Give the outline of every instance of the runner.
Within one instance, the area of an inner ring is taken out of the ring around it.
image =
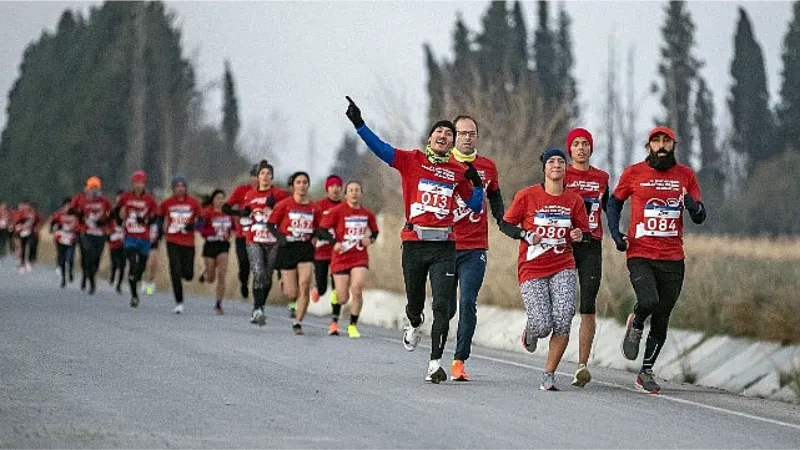
[[[141,289],[144,294],[148,296],[154,295],[157,289],[156,282],[156,275],[160,266],[159,261],[159,251],[160,243],[163,239],[163,228],[155,222],[150,224],[149,229],[148,238],[150,242],[150,251],[148,256]]]
[[[9,247],[9,241],[11,237],[11,233],[10,229],[13,221],[11,212],[5,201],[0,201],[0,258],[6,257]]]
[[[631,165],[624,170],[617,186],[609,200],[607,215],[610,234],[619,251],[627,251],[627,265],[636,298],[633,312],[628,317],[622,349],[625,358],[635,360],[638,356],[645,320],[650,316],[650,329],[645,346],[644,360],[635,382],[637,388],[653,394],[660,392],[660,387],[656,381],[652,369],[666,340],[669,318],[681,292],[685,270],[683,244],[683,210],[687,210],[694,224],[702,224],[706,218],[706,210],[701,200],[701,192],[695,173],[690,167],[677,163],[675,156],[675,134],[671,129],[661,126],[650,131],[646,147],[648,154],[645,161]],[[631,197],[631,212],[628,236],[619,231],[620,217],[624,202]]]
[[[569,155],[572,159],[572,164],[567,167],[565,179],[566,188],[580,195],[583,199],[589,218],[591,237],[586,243],[575,243],[572,249],[578,273],[580,292],[579,311],[581,315],[579,334],[579,363],[572,384],[583,388],[592,378],[587,366],[596,330],[596,299],[599,291],[602,274],[602,235],[601,210],[606,211],[608,198],[609,174],[590,165],[590,158],[593,152],[593,137],[587,129],[575,128],[568,134],[566,143]]]
[[[223,315],[222,302],[224,297],[230,244],[230,235],[235,223],[234,218],[222,211],[225,200],[225,192],[220,189],[216,189],[204,204],[204,208],[201,214],[199,231],[205,241],[202,252],[205,265],[204,273],[200,276],[200,283],[206,282],[212,284],[216,281],[216,301],[214,310],[217,315]],[[247,282],[245,279],[245,287]]]
[[[347,329],[349,338],[360,338],[360,333],[357,327],[358,318],[363,305],[363,291],[369,267],[369,257],[367,249],[377,239],[379,232],[374,213],[362,205],[363,189],[358,181],[351,181],[346,184],[345,195],[345,202],[327,211],[322,216],[319,233],[329,244],[334,242],[330,270],[334,279],[334,288],[340,301],[334,305],[340,307],[347,304],[351,294],[353,301],[350,311],[350,323]],[[338,320],[339,310],[335,307],[328,335],[338,335]],[[334,230],[331,236],[330,229]]]
[[[18,271],[19,274],[23,274],[32,270],[30,255],[31,236],[36,226],[37,215],[28,201],[23,201],[18,204],[16,213],[14,219],[14,239],[16,239],[20,264]]]
[[[130,306],[134,308],[139,306],[138,285],[146,266],[151,247],[149,227],[155,220],[158,208],[155,198],[145,190],[148,175],[142,170],[138,170],[131,176],[132,190],[122,194],[115,209],[115,216],[120,224],[123,224],[125,230],[124,247],[129,266],[128,277],[131,295]]]
[[[38,245],[39,247],[41,229],[44,223],[44,221],[37,203],[31,201],[30,206],[35,217],[33,229],[30,236],[29,249],[29,261],[30,265],[34,265],[37,261],[38,251]]]
[[[510,237],[520,240],[518,263],[518,280],[524,305],[527,313],[527,323],[522,333],[522,345],[529,352],[536,351],[538,339],[551,336],[540,390],[556,390],[554,375],[568,344],[571,323],[575,310],[574,302],[577,289],[577,273],[570,243],[588,239],[589,231],[588,217],[582,198],[576,193],[565,190],[566,155],[559,149],[549,149],[541,157],[545,178],[543,183],[525,188],[517,193],[501,224],[501,231]]]
[[[180,174],[175,174],[171,181],[173,195],[162,202],[159,208],[159,228],[164,230],[169,264],[169,270],[175,303],[174,313],[181,314],[184,310],[183,280],[191,281],[194,276],[195,242],[194,229],[202,208],[197,200],[188,194],[188,186],[185,177]]]
[[[251,269],[253,276],[253,311],[251,315],[251,323],[263,326],[267,320],[263,308],[272,286],[273,273],[276,269],[277,245],[277,240],[267,227],[267,222],[276,203],[290,196],[287,192],[272,185],[274,171],[273,166],[263,159],[258,166],[258,187],[249,191],[245,196],[243,209],[238,211],[230,209],[222,210],[232,215],[250,219],[250,227],[247,233],[247,250]]]
[[[247,299],[249,295],[249,291],[248,287],[250,272],[250,265],[247,250],[247,233],[249,229],[250,221],[250,217],[246,216],[240,217],[235,213],[244,209],[244,200],[246,195],[249,191],[258,187],[258,164],[255,164],[250,170],[248,183],[237,186],[231,194],[223,207],[222,212],[239,218],[235,225],[236,240],[235,238],[236,253],[238,265],[238,277],[240,284],[240,293],[243,299]]]
[[[303,335],[302,322],[308,307],[314,259],[314,247],[312,240],[318,228],[320,214],[312,201],[307,197],[311,179],[306,172],[296,172],[288,179],[293,195],[278,202],[268,219],[267,224],[268,229],[278,240],[276,266],[281,274],[281,284],[284,295],[297,304],[296,316],[293,320],[292,330],[295,335]]]
[[[74,214],[74,210],[70,208],[71,198],[66,198],[62,203],[61,208],[54,213],[50,219],[50,231],[53,235],[57,251],[57,265],[59,269],[61,279],[60,284],[61,288],[65,288],[68,274],[69,282],[72,283],[74,279],[74,252],[76,243],[78,239],[79,221],[78,216]]]
[[[329,268],[332,256],[332,247],[330,243],[324,240],[316,240],[315,258],[314,262],[315,284],[311,291],[311,300],[316,303],[321,296],[327,292]],[[326,197],[316,202],[315,205],[318,211],[323,215],[329,210],[342,203],[342,186],[343,180],[337,175],[331,175],[325,180]],[[337,298],[337,291],[333,289],[330,300],[332,307],[334,317],[338,318],[341,308]],[[337,336],[339,332],[337,323],[332,323],[329,329],[329,334]],[[332,271],[330,277],[332,286],[335,286]]]
[[[426,296],[426,282],[430,274],[433,297],[433,321],[431,335],[431,353],[425,380],[437,384],[447,379],[447,373],[440,365],[449,329],[449,310],[453,293],[455,266],[455,237],[452,232],[455,204],[454,193],[458,193],[471,210],[479,212],[482,208],[485,194],[480,176],[472,165],[460,163],[451,158],[455,127],[450,121],[444,120],[434,123],[428,134],[426,150],[407,151],[396,149],[381,140],[364,124],[360,110],[350,98],[346,97],[349,103],[346,114],[369,149],[401,174],[406,223],[401,232],[402,248],[402,264],[407,298],[406,313],[409,323],[404,329],[403,344],[408,351],[413,351],[421,338],[421,326],[424,321],[423,309]]]
[[[456,238],[456,264],[455,281],[451,298],[450,315],[451,319],[459,312],[456,349],[451,367],[451,379],[458,381],[469,381],[469,376],[465,369],[465,362],[470,357],[471,346],[477,320],[477,296],[482,285],[486,268],[488,243],[488,221],[485,204],[480,212],[471,211],[460,197],[456,196],[457,208],[454,213],[454,231]],[[472,163],[477,170],[486,189],[486,194],[495,221],[499,224],[503,217],[504,207],[496,164],[490,159],[477,153],[479,137],[478,125],[475,119],[469,116],[458,116],[454,121],[456,129],[455,147],[453,151],[454,158],[461,163]],[[460,296],[455,292],[460,286]]]
[[[111,220],[108,225],[107,231],[109,252],[110,256],[110,285],[114,286],[116,281],[115,291],[121,294],[121,287],[124,276],[126,261],[124,246],[124,228],[115,220]],[[114,204],[118,204],[121,196],[124,191],[118,190],[116,194]]]
[[[102,183],[98,177],[92,176],[87,180],[84,192],[77,195],[73,198],[70,206],[81,220],[79,228],[80,234],[79,241],[81,252],[82,275],[81,289],[85,290],[87,279],[89,283],[89,294],[94,295],[96,288],[96,276],[100,263],[106,240],[106,228],[109,221],[112,208],[111,202],[101,194]]]

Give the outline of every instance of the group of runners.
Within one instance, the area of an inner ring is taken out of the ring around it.
[[[591,379],[588,364],[595,333],[596,300],[602,277],[602,212],[606,213],[609,233],[618,251],[625,252],[636,301],[621,346],[626,359],[637,360],[646,319],[651,318],[643,361],[634,386],[653,394],[660,391],[652,369],[665,342],[670,314],[679,296],[684,277],[683,216],[685,210],[696,225],[704,222],[706,214],[695,172],[675,160],[676,136],[670,128],[658,126],[647,135],[645,160],[627,167],[612,192],[607,173],[589,164],[594,148],[592,133],[580,127],[569,131],[564,149],[550,148],[539,157],[545,181],[516,192],[508,209],[504,205],[497,167],[489,157],[478,153],[480,137],[476,118],[466,115],[432,124],[425,149],[400,150],[382,141],[364,122],[359,108],[349,97],[346,115],[369,150],[401,174],[405,224],[400,231],[407,320],[401,340],[406,350],[414,351],[421,339],[427,280],[431,283],[432,300],[431,349],[425,380],[437,384],[449,378],[442,361],[450,321],[459,313],[450,380],[470,381],[466,368],[477,322],[477,300],[487,266],[489,212],[502,234],[519,241],[517,278],[528,321],[521,332],[521,345],[533,354],[541,338],[550,338],[540,389],[557,390],[554,376],[568,344],[577,301],[580,315],[579,362],[572,384],[583,388]],[[104,245],[110,247],[110,281],[120,293],[124,279],[128,280],[131,308],[139,307],[140,284],[148,269],[155,271],[157,245],[165,240],[176,314],[184,312],[183,282],[194,279],[195,232],[202,236],[204,269],[198,278],[201,283],[216,283],[215,313],[222,314],[230,239],[234,238],[241,297],[254,299],[250,322],[262,326],[267,322],[264,308],[276,274],[284,296],[288,298],[293,334],[304,335],[302,324],[310,301],[318,301],[332,283],[329,335],[338,335],[342,305],[350,304],[349,337],[361,337],[357,327],[369,265],[368,249],[380,234],[374,213],[363,205],[363,185],[332,175],[325,180],[325,198],[313,202],[309,195],[311,177],[303,171],[290,175],[287,191],[273,185],[274,167],[266,159],[251,167],[249,182],[236,187],[229,196],[219,188],[201,201],[189,195],[187,178],[177,174],[171,179],[172,195],[159,203],[148,190],[145,171],[133,172],[129,191],[118,191],[113,201],[103,196],[100,178],[88,178],[84,191],[66,200],[49,221],[56,244],[61,287],[72,281],[75,246],[81,251],[82,288],[93,294]],[[0,241],[17,242],[21,273],[30,270],[31,241],[44,221],[30,204],[22,202],[14,213],[0,203]],[[632,206],[628,234],[619,230],[622,207],[629,198]],[[152,283],[141,289],[152,294]]]
[[[407,324],[401,339],[406,350],[413,351],[421,339],[426,282],[430,278],[432,297],[431,351],[425,380],[438,384],[449,377],[441,362],[451,319],[459,311],[456,345],[449,378],[463,382],[470,379],[465,369],[475,328],[477,297],[485,274],[488,245],[488,209],[502,234],[519,241],[517,280],[528,319],[521,333],[521,344],[528,352],[536,352],[539,340],[549,336],[549,344],[540,390],[557,390],[554,375],[568,344],[577,299],[581,317],[579,335],[579,364],[571,384],[582,387],[592,380],[588,365],[595,332],[596,301],[602,276],[602,212],[606,212],[609,232],[618,250],[625,253],[636,300],[633,312],[629,315],[621,347],[624,357],[632,361],[638,358],[645,321],[650,317],[650,330],[646,340],[643,363],[634,383],[637,388],[655,394],[661,391],[652,370],[666,339],[669,316],[679,296],[684,277],[683,214],[685,209],[694,223],[701,224],[707,216],[697,179],[692,169],[675,161],[676,134],[668,127],[658,126],[647,135],[645,160],[627,167],[612,192],[609,185],[609,174],[589,164],[594,148],[591,132],[582,128],[571,129],[566,138],[566,151],[556,148],[545,150],[539,160],[545,181],[516,192],[509,208],[505,210],[495,163],[485,155],[478,154],[479,132],[477,119],[466,115],[436,122],[430,128],[425,149],[401,150],[382,141],[364,122],[360,109],[349,96],[346,115],[370,151],[401,174],[406,223],[401,230],[403,275],[405,284]],[[631,217],[627,235],[619,230],[622,208],[626,200],[631,199]]]

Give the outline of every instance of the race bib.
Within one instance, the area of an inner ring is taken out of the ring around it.
[[[590,230],[595,230],[599,226],[599,222],[601,205],[599,198],[585,198],[584,201],[590,208],[587,212],[589,221],[589,226]]]
[[[567,237],[572,226],[572,222],[569,215],[544,212],[537,212],[534,217],[533,223],[534,227],[534,232],[541,237],[540,243],[536,245],[530,245],[527,250],[527,260],[530,261],[536,258],[542,254],[552,249],[557,253],[563,253],[563,247],[567,245]]]
[[[269,231],[264,223],[253,223],[250,228],[250,232],[252,232],[253,236],[253,242],[263,244],[273,244],[277,242],[275,238]]]
[[[70,232],[65,232],[63,231],[58,233],[57,239],[58,243],[62,244],[63,245],[72,245],[75,241],[75,237],[74,233]]]
[[[180,209],[171,210],[169,214],[170,218],[170,224],[167,233],[172,234],[182,233],[186,231],[186,226],[190,223],[193,215],[190,208],[182,208]]]
[[[215,231],[215,235],[208,238],[207,240],[212,241],[222,241],[227,240],[232,224],[230,220],[227,216],[222,216],[212,220],[212,226]]]
[[[289,234],[287,237],[287,241],[305,241],[309,239],[313,233],[313,222],[314,216],[313,212],[299,211],[290,211],[288,215],[290,220],[290,224],[288,230]]]
[[[249,216],[247,217],[242,217],[239,219],[239,223],[242,228],[243,231],[247,232],[249,229],[252,222]]]
[[[454,191],[454,185],[425,179],[420,179],[417,188],[417,193],[415,202],[411,204],[410,211],[410,218],[429,212],[441,217],[447,216],[450,212]]]
[[[677,237],[679,233],[678,228],[678,221],[681,220],[681,210],[680,205],[669,206],[661,202],[647,204],[643,213],[644,221],[636,224],[635,234],[635,238],[639,238],[645,236],[661,238],[666,237]]]
[[[354,249],[361,251],[365,249],[363,245],[362,240],[367,236],[368,222],[366,217],[349,217],[345,219],[345,236],[343,236],[342,248],[342,252],[345,252]]]

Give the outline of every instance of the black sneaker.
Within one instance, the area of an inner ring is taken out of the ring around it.
[[[625,335],[622,341],[622,352],[624,357],[629,360],[635,360],[637,359],[640,347],[640,342],[644,331],[633,328],[634,313],[631,313],[628,318],[626,325],[626,330]]]
[[[636,389],[642,390],[651,394],[658,394],[661,388],[660,387],[655,380],[655,378],[652,369],[648,369],[639,373],[635,382]]]
[[[81,291],[85,291],[87,282],[86,278],[82,278],[81,284],[80,287]]]
[[[294,324],[293,323],[292,330],[293,334],[296,335],[303,335],[305,334],[303,330],[302,325],[298,323]]]
[[[205,283],[205,272],[201,273],[198,279],[199,283]]]
[[[66,279],[62,277],[60,284],[60,286],[62,289],[65,288],[66,284]]]
[[[249,295],[249,290],[247,285],[246,284],[240,286],[240,293],[242,297],[242,298],[247,299]]]
[[[131,307],[133,308],[137,308],[139,304],[139,298],[134,296],[135,297],[131,297],[130,304]]]

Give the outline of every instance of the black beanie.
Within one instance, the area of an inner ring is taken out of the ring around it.
[[[435,123],[434,123],[429,132],[428,137],[430,137],[435,130],[440,127],[442,127],[449,128],[452,132],[454,136],[456,131],[455,129],[455,125],[449,120],[440,120]]]

